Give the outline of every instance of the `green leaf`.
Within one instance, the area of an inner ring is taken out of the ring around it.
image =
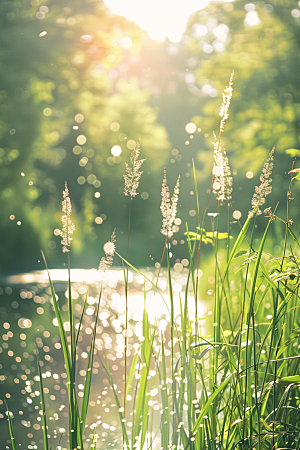
[[[300,383],[300,375],[295,375],[293,376],[289,376],[280,378],[279,382],[280,381],[291,383]]]
[[[193,359],[200,360],[204,357],[206,353],[210,351],[210,350],[214,348],[213,346],[208,346],[207,348],[202,351],[199,355],[195,354],[193,354],[191,355]],[[206,343],[205,345],[207,345]]]
[[[293,158],[295,157],[299,157],[300,155],[300,151],[299,149],[291,148],[286,150],[285,149],[285,153],[289,155]]]
[[[242,249],[236,253],[234,257],[235,258],[239,257],[240,256],[249,255],[249,251],[245,250],[242,250]]]
[[[295,174],[295,176],[293,176],[293,180],[294,179],[300,180],[300,168],[296,168],[288,172],[288,174]]]

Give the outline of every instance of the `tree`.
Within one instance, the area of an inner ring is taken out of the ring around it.
[[[157,123],[157,113],[149,104],[150,90],[139,85],[139,81],[129,79],[128,72],[131,62],[139,53],[143,33],[133,24],[125,19],[111,14],[102,2],[68,2],[62,0],[39,6],[39,1],[3,1],[0,6],[1,27],[0,80],[1,84],[0,103],[0,173],[1,207],[0,231],[7,239],[1,239],[2,271],[16,271],[36,267],[40,248],[47,248],[46,254],[50,259],[59,240],[52,234],[60,225],[60,199],[65,180],[69,183],[77,229],[74,239],[74,250],[80,257],[84,249],[92,251],[88,265],[97,264],[101,247],[95,249],[94,241],[100,230],[107,240],[116,223],[109,223],[110,210],[115,211],[111,218],[119,224],[124,217],[123,198],[119,202],[116,215],[116,195],[120,194],[123,182],[121,164],[122,158],[129,159],[129,154],[138,138],[142,136],[143,155],[147,158],[148,170],[157,171],[164,163],[169,145],[167,133],[163,127]],[[123,154],[114,157],[111,153],[112,145],[120,145]]]

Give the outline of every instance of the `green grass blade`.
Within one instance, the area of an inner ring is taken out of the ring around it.
[[[197,183],[196,172],[195,168],[194,159],[192,159],[193,171],[194,184],[195,190],[196,204],[197,208],[198,226],[200,226],[200,212],[199,207],[198,190]]]
[[[124,438],[127,449],[129,450],[130,446],[129,445],[129,440],[126,429],[125,424],[123,421],[124,417],[123,417],[121,405],[116,391],[114,382],[111,373],[107,360],[105,360],[105,364],[100,360],[108,376],[111,387],[113,391],[116,404],[121,425]]]
[[[95,426],[93,436],[93,440],[91,445],[91,449],[94,450],[96,450],[97,442],[97,437],[96,428]]]
[[[135,369],[137,362],[138,357],[138,353],[135,353],[134,357],[133,357],[131,366],[129,374],[127,380],[126,394],[126,398],[129,393],[130,387],[134,377],[135,371],[137,369]]]
[[[161,366],[162,366],[161,370],[157,359],[154,354],[155,359],[158,371],[161,388],[161,392],[162,412],[160,424],[161,436],[161,448],[164,450],[168,450],[169,440],[169,419],[170,421],[169,407],[168,394],[166,380],[167,377],[166,372],[166,363],[164,345],[163,338],[163,334],[161,334],[161,348],[162,352],[161,357]]]
[[[65,364],[66,364],[67,378],[68,382],[72,381],[71,380],[71,363],[69,351],[68,347],[66,334],[63,325],[63,323],[59,307],[56,299],[56,295],[52,281],[50,277],[49,269],[48,268],[45,257],[43,251],[42,254],[45,264],[48,276],[51,292],[54,309],[58,324],[60,338],[62,343],[62,347],[64,356]]]
[[[67,375],[68,388],[69,402],[69,420],[70,442],[70,450],[71,450],[78,445],[75,441],[75,432],[70,430],[75,430],[75,428],[78,433],[78,427],[76,426],[76,422],[79,423],[79,416],[75,390],[75,382],[72,369],[72,361],[68,347],[67,339],[63,324],[63,322],[57,300],[56,295],[47,264],[45,257],[43,252],[41,252],[46,268],[50,285],[51,293],[54,309],[58,324],[60,338],[61,340],[63,352]]]
[[[231,373],[221,384],[208,399],[205,404],[204,404],[201,412],[199,415],[193,428],[193,434],[195,434],[198,430],[200,425],[203,421],[205,416],[211,407],[211,405],[216,397],[225,389],[228,383],[232,377]]]
[[[248,216],[248,217],[241,230],[237,238],[230,254],[228,260],[223,278],[225,279],[229,269],[231,262],[235,255],[245,236],[249,226],[252,216]]]
[[[88,291],[89,290],[87,290],[84,301],[83,308],[81,315],[77,332],[75,340],[75,348],[77,348],[78,342],[79,337],[83,320],[84,315],[86,310],[87,305]]]
[[[88,362],[86,379],[85,381],[81,412],[81,429],[84,430],[85,428],[86,419],[88,407],[89,398],[91,385],[92,371],[93,362],[95,345],[96,335],[100,303],[101,299],[101,295],[102,291],[100,291],[98,302],[96,309],[95,316],[95,323],[93,331],[91,344],[90,349]]]
[[[143,418],[144,403],[148,401],[146,395],[148,384],[148,378],[150,367],[150,360],[152,353],[152,346],[155,334],[155,329],[149,341],[148,326],[149,328],[148,317],[146,311],[144,311],[143,327],[144,329],[144,340],[142,346],[142,364],[143,366],[141,370],[139,384],[136,398],[135,415],[136,419],[133,425],[132,437],[133,443],[135,439],[139,435],[142,430],[142,435],[145,435],[145,430],[147,429],[148,421],[148,416]],[[142,442],[140,442],[141,446],[142,449]],[[140,421],[142,416],[142,422]]]
[[[8,408],[8,406],[5,400],[4,400],[6,407],[8,420],[9,428],[9,432],[12,446],[12,450],[17,450],[14,434],[12,421],[11,418],[11,414]]]

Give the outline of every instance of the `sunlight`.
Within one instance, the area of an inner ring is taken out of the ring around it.
[[[189,16],[194,12],[205,7],[209,2],[209,0],[133,0],[103,0],[113,13],[126,17],[136,23],[142,29],[147,31],[151,39],[158,41],[164,41],[166,37],[173,42],[179,42],[185,30]]]

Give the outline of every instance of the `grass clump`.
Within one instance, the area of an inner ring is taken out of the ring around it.
[[[88,358],[86,376],[82,400],[78,401],[76,390],[76,358],[81,327],[86,309],[87,294],[83,305],[80,320],[74,320],[74,303],[71,292],[69,248],[74,227],[71,221],[71,206],[67,185],[64,191],[62,245],[68,259],[68,311],[69,331],[67,335],[52,281],[49,275],[53,306],[58,324],[67,376],[69,405],[69,449],[101,449],[107,447],[98,440],[95,426],[92,442],[85,442],[85,434],[94,356],[100,357],[103,369],[107,374],[116,405],[120,426],[120,435],[111,448],[140,449],[243,450],[300,449],[300,388],[299,347],[300,328],[299,317],[299,242],[289,216],[293,180],[298,177],[299,169],[292,169],[290,186],[287,195],[287,217],[283,219],[276,216],[276,208],[265,208],[266,225],[258,246],[255,239],[257,217],[262,213],[260,209],[270,191],[274,148],[265,164],[260,179],[261,185],[255,189],[249,214],[235,240],[230,235],[230,226],[226,232],[219,232],[219,205],[231,199],[232,181],[227,155],[221,148],[220,142],[232,94],[232,75],[223,97],[219,138],[214,140],[214,162],[211,187],[201,223],[195,168],[194,174],[198,219],[197,230],[186,230],[189,265],[186,272],[185,291],[180,295],[175,288],[168,238],[172,237],[172,226],[175,218],[179,191],[179,177],[171,200],[164,173],[161,208],[163,217],[162,232],[166,238],[157,280],[152,280],[130,264],[129,259],[117,254],[124,265],[125,311],[126,319],[124,328],[125,370],[121,392],[115,383],[109,362],[104,353],[100,354],[95,345],[101,297],[106,285],[105,276],[111,265],[115,249],[115,233],[104,249],[106,256],[101,260],[100,269],[102,274]],[[141,341],[127,370],[128,325],[129,267],[144,277],[144,307]],[[211,331],[199,316],[200,294],[201,242],[212,244],[214,258],[213,321]],[[147,311],[148,295],[145,283],[152,285],[152,296],[159,296],[166,302],[160,290],[160,271],[165,253],[167,262],[168,304],[170,322],[164,333],[156,324],[150,323]],[[280,256],[276,258],[265,250],[273,221],[279,221],[286,228]],[[138,146],[132,158],[133,169],[126,168],[125,190],[132,201],[141,175]],[[47,415],[41,369],[38,361],[44,450],[50,450],[47,433]],[[210,214],[212,230],[206,230],[211,192],[215,195],[218,203],[217,214]],[[12,449],[16,448],[11,414],[7,408]],[[129,254],[130,211],[127,241]],[[176,317],[174,308],[179,306],[180,314]],[[155,403],[152,399],[155,395],[160,399]]]

